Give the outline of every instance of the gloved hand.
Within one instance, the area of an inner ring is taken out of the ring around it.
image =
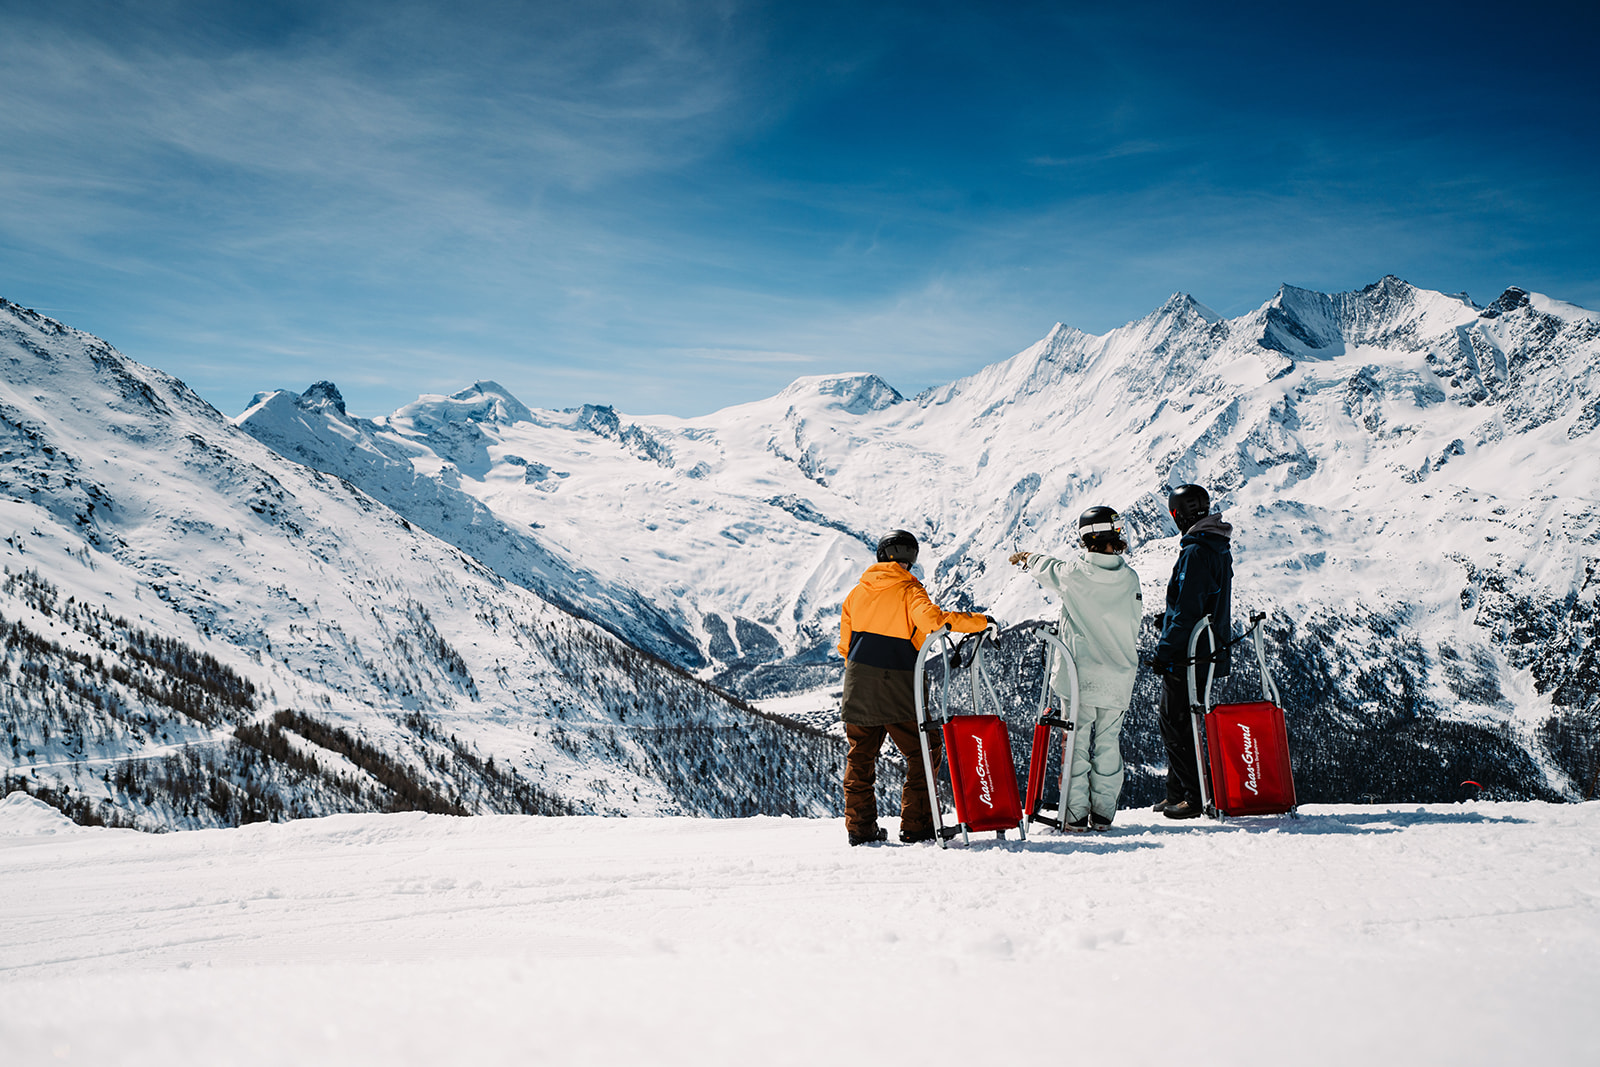
[[[1004,628],[1004,624],[993,616],[987,614],[984,616],[987,621],[989,626],[998,631]]]
[[[1011,554],[1008,558],[1008,562],[1013,565],[1026,566],[1028,560],[1031,555],[1029,551],[1019,551]]]
[[[1149,665],[1153,671],[1159,675],[1166,676],[1175,676],[1177,669],[1175,664],[1163,658],[1157,657],[1151,660]]]

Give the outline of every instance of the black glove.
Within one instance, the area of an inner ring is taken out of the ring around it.
[[[1153,671],[1159,675],[1166,676],[1173,676],[1176,672],[1176,665],[1165,659],[1160,657],[1156,657],[1150,662],[1150,666]]]

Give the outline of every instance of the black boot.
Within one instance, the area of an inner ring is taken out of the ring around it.
[[[1204,813],[1199,802],[1191,799],[1187,799],[1174,803],[1169,803],[1162,812],[1167,818],[1176,819],[1187,819],[1197,817]]]

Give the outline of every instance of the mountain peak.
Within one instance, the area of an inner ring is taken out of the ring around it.
[[[451,423],[487,423],[501,425],[533,421],[533,413],[504,387],[490,380],[479,380],[469,387],[449,396],[427,394],[397,410],[388,420],[395,424],[408,424],[418,432],[427,432]]]
[[[1518,287],[1513,286],[1507,288],[1497,299],[1481,312],[1481,318],[1494,318],[1530,304],[1530,296],[1526,291]]]
[[[315,383],[305,390],[296,402],[298,406],[306,410],[332,410],[343,416],[347,414],[344,399],[334,382],[324,380]]]
[[[1195,315],[1209,323],[1221,321],[1221,316],[1189,294],[1180,291],[1174,293],[1152,314],[1152,318],[1172,316]]]
[[[449,399],[471,405],[485,405],[482,409],[488,417],[477,420],[505,423],[532,421],[532,412],[506,388],[493,380],[479,380],[471,386],[452,395]]]
[[[1464,294],[1450,295],[1420,289],[1392,274],[1357,290],[1333,294],[1282,284],[1274,298],[1252,317],[1261,330],[1258,342],[1262,347],[1296,358],[1314,356],[1321,358],[1344,351],[1347,345],[1373,343],[1398,334],[1430,333],[1448,328],[1448,323],[1461,320],[1463,313],[1476,313],[1476,308]]]
[[[1061,344],[1077,338],[1089,336],[1081,330],[1057,321],[1043,340],[1044,344]]]
[[[70,329],[63,324],[36,311],[0,297],[0,312],[4,312],[15,318],[25,321],[35,328],[48,333],[60,335],[66,333]]]
[[[869,372],[856,374],[811,376],[796,379],[779,394],[780,398],[791,399],[821,397],[828,401],[827,408],[839,408],[856,415],[882,410],[903,401],[904,397],[880,377]]]
[[[1378,281],[1358,290],[1364,294],[1381,294],[1408,295],[1417,291],[1415,286],[1393,274],[1389,274],[1384,276]]]

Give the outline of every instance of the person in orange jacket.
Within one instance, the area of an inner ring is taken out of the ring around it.
[[[955,632],[975,633],[984,630],[992,620],[984,614],[944,611],[934,604],[919,580],[910,571],[920,550],[914,535],[898,529],[879,540],[876,563],[868,568],[843,603],[838,651],[846,658],[841,713],[849,746],[843,781],[847,833],[851,846],[887,840],[887,832],[877,824],[876,760],[887,735],[905,756],[907,766],[901,804],[900,841],[910,843],[934,839],[933,815],[927,791],[914,703],[914,672],[918,652],[929,634],[948,623]],[[942,740],[930,734],[931,757],[936,766],[942,755]]]

